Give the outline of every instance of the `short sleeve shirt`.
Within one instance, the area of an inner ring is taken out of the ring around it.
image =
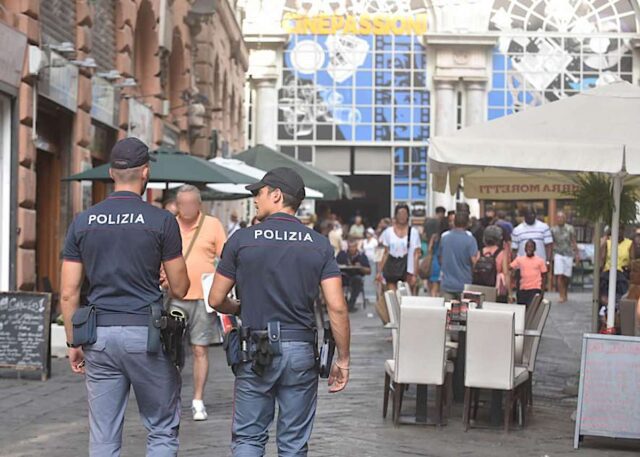
[[[321,281],[342,275],[334,256],[334,251],[327,238],[305,226],[296,217],[283,213],[276,213],[256,225],[238,230],[230,237],[225,245],[216,274],[220,274],[235,281],[237,291],[241,304],[241,317],[244,325],[257,330],[265,329],[270,321],[279,321],[283,329],[307,330],[315,328],[314,302],[318,295]]]
[[[530,239],[534,241],[536,245],[536,255],[546,261],[547,260],[546,255],[545,245],[553,243],[553,238],[549,226],[545,223],[536,219],[535,223],[532,225],[527,224],[524,222],[518,225],[512,232],[512,249],[517,249],[518,253],[517,256],[524,256],[525,252],[524,248],[527,241]]]
[[[536,255],[529,257],[525,255],[517,257],[511,264],[511,268],[520,270],[520,289],[525,290],[542,289],[542,274],[547,272],[546,262],[541,258]]]
[[[213,273],[215,270],[215,261],[220,255],[227,237],[224,229],[221,223],[217,218],[200,214],[197,223],[190,227],[186,227],[179,217],[177,218],[183,243],[181,248],[185,255],[197,232],[197,227],[201,217],[204,217],[201,228],[189,254],[186,260],[187,271],[190,281],[190,287],[183,300],[203,300],[202,275],[208,273]]]
[[[342,265],[354,265],[358,263],[365,268],[370,268],[370,264],[368,259],[366,255],[362,252],[358,252],[355,256],[351,257],[347,251],[342,251],[336,256],[336,260],[339,266]],[[362,274],[358,271],[353,272],[347,272],[346,275],[357,275]]]
[[[393,257],[400,258],[406,255],[410,252],[407,259],[407,273],[411,274],[415,274],[414,257],[413,253],[418,249],[421,249],[421,241],[419,233],[416,228],[412,227],[410,232],[411,238],[408,247],[407,244],[407,237],[405,236],[401,238],[397,236],[393,227],[393,226],[386,228],[381,237],[381,244],[389,249],[389,254]]]
[[[573,257],[574,254],[572,242],[575,238],[575,231],[573,226],[565,223],[563,226],[555,226],[551,229],[554,245],[554,254],[565,256]]]
[[[162,297],[159,284],[159,274],[161,263],[182,256],[182,242],[177,222],[171,213],[142,201],[140,196],[131,192],[116,192],[102,202],[77,215],[68,229],[62,256],[65,261],[82,262],[89,285],[88,301],[97,308],[98,314],[124,313],[138,315],[149,315],[149,304],[161,302]]]
[[[441,269],[442,278],[441,283],[443,291],[453,293],[458,293],[464,291],[464,284],[472,284],[472,258],[478,253],[477,243],[474,237],[468,231],[454,230],[450,230],[441,239],[440,249]]]

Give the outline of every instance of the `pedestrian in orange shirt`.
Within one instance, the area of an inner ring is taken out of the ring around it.
[[[547,266],[545,260],[535,254],[536,246],[534,240],[528,240],[525,245],[525,255],[517,257],[511,264],[511,268],[519,270],[520,274],[520,280],[518,285],[517,298],[517,303],[522,304],[529,305],[536,294],[543,294],[542,287],[547,271]]]
[[[177,217],[183,244],[183,252],[191,285],[183,300],[172,300],[171,307],[186,311],[189,317],[189,336],[193,354],[194,395],[192,403],[193,420],[207,420],[207,413],[202,399],[208,373],[208,346],[216,341],[216,314],[206,312],[202,284],[202,274],[213,273],[216,259],[220,257],[226,238],[225,231],[219,219],[204,214],[201,209],[202,202],[199,189],[191,185],[184,185],[178,190],[176,200],[179,213]]]

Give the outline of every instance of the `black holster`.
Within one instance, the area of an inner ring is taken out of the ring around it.
[[[323,343],[320,350],[318,371],[321,378],[328,378],[330,374],[332,364],[335,351],[335,339],[334,339],[329,321],[325,321],[323,325]]]
[[[180,370],[183,368],[185,360],[185,337],[187,329],[188,316],[184,311],[175,309],[168,313],[163,309],[161,304],[151,304],[151,315],[148,334],[147,351],[153,353],[157,353],[161,347],[172,362]]]
[[[263,376],[265,370],[272,365],[274,355],[275,355],[271,345],[268,333],[263,331],[251,332],[252,348],[252,364],[251,368],[253,372],[259,376]]]

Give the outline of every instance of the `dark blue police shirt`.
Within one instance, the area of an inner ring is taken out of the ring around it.
[[[159,286],[159,274],[161,263],[182,256],[182,242],[178,224],[174,216],[166,210],[157,208],[143,201],[140,196],[131,192],[114,192],[110,197],[76,216],[68,230],[63,253],[63,260],[82,262],[89,284],[88,302],[96,307],[100,325],[148,325],[150,303],[162,303],[162,296]]]
[[[230,237],[224,247],[217,273],[235,281],[241,304],[241,314],[243,325],[256,329],[265,329],[270,321],[280,321],[283,329],[315,329],[314,302],[318,294],[320,281],[333,277],[340,277],[340,271],[334,257],[334,252],[327,238],[305,226],[296,217],[283,213],[276,213],[256,225],[239,230]]]

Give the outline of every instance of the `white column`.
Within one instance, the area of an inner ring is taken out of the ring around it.
[[[434,131],[436,136],[445,135],[454,132],[457,127],[457,106],[456,81],[448,80],[434,80],[435,94],[435,117],[434,121],[435,127]],[[431,189],[431,213],[438,206],[442,206],[449,210],[455,209],[455,196],[451,195],[447,186],[445,193],[435,192]]]
[[[466,127],[484,122],[486,118],[486,81],[472,81],[465,84],[466,92],[466,98],[464,123]]]
[[[255,125],[255,143],[264,145],[275,149],[277,140],[278,96],[276,85],[276,79],[261,79],[256,84],[256,99],[254,107]]]
[[[484,122],[486,118],[486,82],[482,80],[470,81],[465,82],[465,96],[464,117],[464,127],[470,126]],[[480,217],[480,208],[478,199],[469,199],[465,197],[464,201],[469,205],[471,214]]]

